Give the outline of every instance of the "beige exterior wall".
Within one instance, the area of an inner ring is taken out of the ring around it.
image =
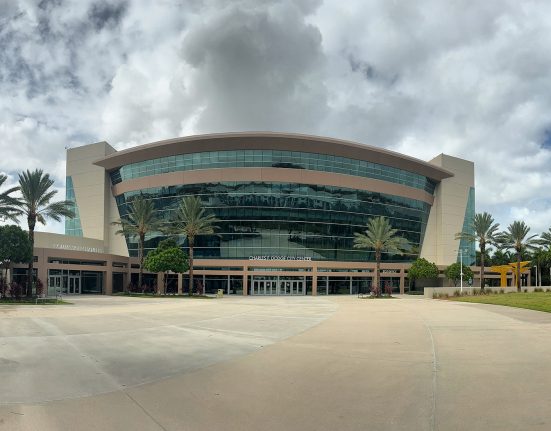
[[[67,150],[67,160],[66,171],[67,175],[72,177],[75,196],[79,211],[81,225],[84,237],[103,241],[105,252],[122,255],[128,255],[126,243],[122,236],[115,235],[116,227],[112,226],[111,222],[117,220],[119,216],[115,200],[111,192],[110,180],[104,169],[93,164],[98,158],[117,152],[106,141]]]
[[[115,150],[104,142],[67,150],[67,173],[72,179],[84,237],[76,237],[40,232],[36,233],[36,249],[38,276],[45,281],[48,269],[74,269],[99,271],[104,274],[104,294],[112,293],[113,273],[124,273],[124,283],[129,282],[131,274],[139,271],[130,264],[137,264],[137,259],[128,257],[128,251],[124,237],[114,234],[118,228],[110,223],[120,218],[114,196],[125,191],[171,184],[190,184],[203,182],[245,180],[288,181],[299,183],[336,185],[380,192],[417,199],[432,205],[420,255],[442,267],[456,261],[459,242],[454,235],[462,229],[470,187],[474,187],[474,163],[446,155],[441,155],[426,163],[370,149],[369,157],[381,163],[391,161],[403,168],[410,166],[436,174],[441,181],[437,186],[433,196],[422,190],[378,180],[333,173],[280,168],[231,168],[198,170],[191,172],[176,172],[125,181],[111,188],[110,179],[103,166],[93,163],[103,159],[110,160],[118,157]],[[194,270],[197,277],[211,275],[238,276],[242,277],[245,295],[249,276],[277,276],[312,277],[312,292],[318,291],[318,281],[327,277],[372,278],[375,262],[275,261],[266,261],[219,259],[195,259],[195,266],[204,268]],[[400,291],[404,291],[409,264],[397,263],[382,263],[383,277],[399,278]],[[96,266],[66,264],[48,261],[51,257],[104,262]],[[345,144],[345,150],[351,154],[358,148]],[[169,151],[176,151],[181,142],[174,142]],[[120,155],[126,157],[136,156],[131,150]],[[280,145],[296,143],[296,138],[288,142],[284,138]],[[232,267],[236,270],[217,270],[216,267]],[[314,143],[305,141],[302,145],[309,149]],[[214,139],[212,146],[222,145],[219,139]],[[179,276],[178,291],[182,290],[182,277]],[[152,154],[165,147],[154,147]],[[279,267],[278,271],[262,270]],[[337,143],[328,141],[332,149]],[[250,145],[240,141],[242,146]]]
[[[430,214],[420,256],[439,265],[448,265],[457,261],[459,241],[455,239],[455,235],[462,230],[469,194],[470,187],[474,187],[474,163],[469,161],[442,154],[429,162],[454,173],[454,177],[443,179],[436,188],[434,202]]]

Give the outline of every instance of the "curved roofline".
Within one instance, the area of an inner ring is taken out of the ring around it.
[[[298,151],[332,155],[367,161],[397,168],[425,176],[437,181],[454,176],[452,172],[418,159],[392,151],[372,146],[339,139],[294,133],[264,132],[231,132],[188,136],[159,141],[134,147],[113,153],[94,162],[108,171],[115,169],[121,166],[142,161],[181,154],[207,151],[276,149],[286,151]]]

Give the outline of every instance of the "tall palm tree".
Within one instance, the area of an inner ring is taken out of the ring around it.
[[[15,192],[19,191],[19,187],[13,187],[0,193],[0,220],[4,220],[8,219],[16,222],[16,216],[21,214],[21,212],[18,208],[19,200],[11,195]],[[0,186],[2,186],[7,179],[7,175],[0,174]]]
[[[496,243],[496,235],[499,228],[499,223],[496,223],[492,216],[488,212],[475,214],[472,225],[472,233],[468,233],[464,232],[456,234],[456,239],[463,239],[470,242],[478,241],[480,250],[480,285],[482,291],[484,288],[484,272],[485,266],[486,246]]]
[[[537,243],[536,239],[537,235],[533,235],[529,236],[530,227],[527,226],[524,221],[515,221],[508,226],[506,231],[498,235],[497,238],[502,247],[515,250],[517,263],[516,273],[517,291],[521,292],[520,268],[521,256],[523,251],[532,250]]]
[[[191,297],[193,290],[193,265],[195,238],[199,235],[209,235],[213,234],[216,228],[216,224],[219,220],[212,214],[207,212],[198,196],[186,196],[181,202],[176,212],[174,228],[175,232],[182,233],[187,237],[189,250],[189,294]]]
[[[381,216],[370,219],[367,224],[367,228],[364,233],[355,233],[354,244],[354,248],[367,249],[371,249],[375,251],[376,265],[375,278],[374,282],[376,295],[380,296],[381,290],[379,284],[380,267],[382,252],[386,252],[397,255],[401,255],[406,251],[411,249],[411,245],[406,239],[401,236],[397,235],[398,229],[393,229],[386,217]]]
[[[158,217],[153,204],[152,200],[148,200],[141,194],[131,200],[127,216],[111,223],[122,228],[115,233],[129,237],[138,237],[138,253],[139,265],[138,288],[141,289],[143,276],[144,250],[145,237],[150,232],[161,230],[161,221]]]
[[[59,222],[62,217],[74,218],[75,214],[73,210],[73,202],[64,200],[62,201],[51,202],[58,191],[51,189],[55,181],[46,173],[39,169],[32,171],[28,170],[19,174],[19,187],[22,196],[18,205],[19,210],[26,217],[28,225],[28,233],[32,248],[34,251],[34,232],[36,223],[46,224],[46,219],[49,218]],[[33,276],[33,259],[31,259],[28,269],[27,282],[27,296],[32,296]]]
[[[536,286],[541,286],[542,282],[541,283],[542,277],[542,269],[548,266],[551,261],[551,252],[543,248],[534,248],[531,258],[532,264],[535,264],[537,273],[536,280]]]
[[[537,241],[539,245],[541,245],[547,249],[549,251],[551,251],[551,228],[549,228],[549,230],[545,232],[544,232],[540,235],[540,239]]]

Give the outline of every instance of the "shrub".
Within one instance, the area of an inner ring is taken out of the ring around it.
[[[528,289],[526,287],[523,291],[524,293],[528,293]]]
[[[472,295],[475,296],[479,296],[480,294],[480,289],[472,289]]]
[[[541,288],[534,288],[534,292],[542,292],[545,291]]]
[[[544,291],[547,292],[551,292],[551,288],[548,288]]]
[[[36,295],[40,297],[41,296],[44,294],[44,285],[42,281],[38,278],[36,281],[35,285],[36,289]]]
[[[2,278],[0,278],[0,297],[5,297],[7,294],[9,286],[8,285],[6,281]]]
[[[456,289],[453,294],[454,297],[458,297],[461,296],[462,293],[461,292],[459,289]]]
[[[19,300],[21,299],[21,295],[23,290],[22,286],[15,282],[12,282],[9,289],[10,297],[15,298],[13,299]]]

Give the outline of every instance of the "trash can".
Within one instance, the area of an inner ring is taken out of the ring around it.
[[[224,293],[223,289],[218,289],[217,292],[217,298],[221,298],[223,297],[223,293]]]

